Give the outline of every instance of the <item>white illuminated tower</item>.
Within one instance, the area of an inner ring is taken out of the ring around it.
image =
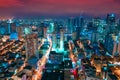
[[[63,51],[64,51],[64,29],[62,29],[64,28],[60,29],[60,49],[58,50]]]
[[[12,19],[9,19],[7,23],[8,23],[8,34],[12,33],[11,32],[11,27]]]
[[[53,52],[56,48],[57,46],[56,43],[57,45],[57,40],[56,33],[55,32],[51,33],[53,34],[53,41],[52,50]]]

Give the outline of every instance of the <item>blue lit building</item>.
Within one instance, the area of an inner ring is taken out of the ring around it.
[[[18,40],[18,33],[11,33],[10,36],[10,40]]]

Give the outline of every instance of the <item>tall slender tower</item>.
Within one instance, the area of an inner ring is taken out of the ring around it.
[[[60,30],[60,51],[64,51],[64,29],[62,27]]]
[[[70,17],[68,20],[68,25],[67,32],[69,33],[73,33],[71,32],[75,31],[74,24],[74,17]]]
[[[51,33],[53,34],[53,43],[52,47],[53,45],[52,50],[56,50],[55,49],[57,46],[57,40],[56,33],[55,32]]]
[[[44,38],[47,38],[47,27],[43,27],[44,33]]]
[[[8,23],[8,34],[12,33],[11,32],[11,27],[12,19],[9,19],[7,23]]]
[[[118,36],[113,36],[114,43],[112,56],[114,57],[117,53],[118,55],[118,49],[119,51],[118,47],[119,48],[118,44],[119,44],[118,40]]]
[[[118,52],[120,56],[120,33],[119,31],[118,40]]]
[[[19,26],[20,27],[17,27],[18,38],[21,38],[23,35],[23,27]]]

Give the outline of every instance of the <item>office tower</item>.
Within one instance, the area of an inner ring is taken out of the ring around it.
[[[94,27],[98,27],[100,24],[100,19],[101,18],[97,17],[93,19],[93,23]]]
[[[111,33],[115,32],[115,14],[108,14],[107,17],[106,21],[107,25],[106,27],[109,28],[107,29],[109,33]]]
[[[81,15],[80,17],[76,17],[74,20],[73,26],[74,24],[73,31],[76,31],[76,39],[79,39],[81,31],[83,30],[84,23],[84,19]]]
[[[55,21],[54,24],[54,31],[56,34],[59,33],[60,26],[59,26],[57,21]]]
[[[11,32],[11,24],[13,23],[12,19],[10,19],[7,21],[8,27],[8,34],[12,33]]]
[[[64,28],[61,28],[60,31],[60,51],[64,51]]]
[[[120,54],[119,52],[120,50],[119,51],[120,47],[119,38],[118,36],[114,36],[113,34],[112,38],[113,37],[114,42],[112,55],[113,57]]]
[[[38,43],[37,34],[33,33],[35,34],[28,34],[25,36],[26,44],[26,59],[28,59],[32,56],[36,56],[36,54],[38,58],[39,56],[37,54],[38,47],[37,43],[38,45],[37,41]]]
[[[47,28],[47,33],[52,33],[54,30],[54,25],[55,27],[54,22],[50,22],[49,25],[48,30]]]
[[[81,27],[81,29],[84,25],[84,19],[81,15],[80,17],[76,17],[74,20],[74,26],[79,27]]]
[[[92,32],[91,41],[92,43],[97,42],[97,32]]]
[[[11,33],[17,32],[16,31],[16,24],[15,23],[11,23]]]
[[[20,27],[17,27],[18,38],[21,38],[23,35],[23,29],[24,31],[23,27],[19,26]]]
[[[42,37],[47,38],[47,27],[43,27],[43,34],[44,36]]]
[[[38,26],[38,32],[39,36],[46,38],[47,38],[47,25],[46,27],[44,23],[42,23],[41,23],[39,28]],[[41,35],[40,36],[40,34],[41,34]]]
[[[81,26],[80,19],[81,18],[77,17],[73,19],[75,20],[74,21],[73,25],[76,27],[80,27]]]
[[[107,24],[114,24],[115,22],[115,14],[111,13],[113,14],[107,14],[107,21],[106,19]]]
[[[81,27],[76,27],[76,39],[79,39],[80,37]]]
[[[4,35],[6,32],[6,31],[5,27],[0,25],[0,35]]]
[[[57,39],[55,31],[53,34],[52,32],[53,36],[52,40],[53,42],[52,41],[53,45],[52,44],[53,47],[52,48],[53,52],[56,48],[57,46]]]
[[[9,30],[8,29],[8,23],[4,21],[2,21],[1,24],[1,28],[5,28],[3,32],[1,29],[2,33],[6,34],[8,34]],[[4,32],[5,30],[5,33]]]
[[[113,48],[112,56],[114,56],[117,50],[117,47],[116,36],[113,36],[114,43]]]
[[[107,49],[109,53],[112,53],[109,55],[112,55],[114,43],[113,37],[112,36],[113,34],[106,33],[108,34],[105,36],[105,48]]]
[[[72,40],[76,40],[77,36],[77,32],[75,31],[73,32],[72,33]]]
[[[38,37],[43,37],[43,28],[39,26],[38,28],[37,26],[38,33]]]
[[[10,24],[12,23],[8,23],[8,34],[12,33],[11,32],[11,25]]]
[[[69,33],[73,33],[71,32],[75,31],[74,22],[74,18],[72,17],[71,16],[68,20],[67,32]]]
[[[93,31],[94,29],[93,30],[94,25],[93,27],[93,22],[88,22],[87,27],[88,30]]]
[[[85,23],[85,21],[83,17],[81,15],[80,18],[80,26],[79,27],[83,28],[83,27]]]
[[[64,41],[68,41],[67,38],[68,34],[66,33],[64,33]],[[65,32],[66,32],[66,31],[65,30]]]

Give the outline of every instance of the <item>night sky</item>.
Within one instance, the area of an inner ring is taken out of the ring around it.
[[[108,13],[115,13],[119,15],[120,13],[120,0],[0,0],[0,17],[6,17],[13,16],[17,17],[34,16],[60,16],[77,15],[84,14],[97,16],[104,15]]]

